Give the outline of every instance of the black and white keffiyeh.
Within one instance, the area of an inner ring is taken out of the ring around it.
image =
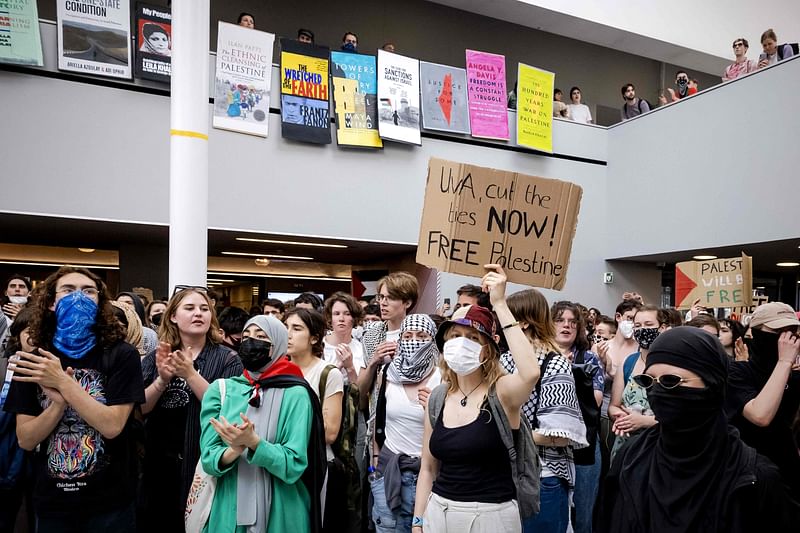
[[[434,341],[436,333],[436,326],[430,317],[425,314],[410,314],[403,320],[400,330],[400,339],[398,343],[398,351],[391,364],[387,368],[387,379],[393,382],[404,384],[418,383],[428,375],[438,362],[439,353]],[[427,342],[415,339],[403,340],[403,333],[407,331],[426,332],[431,336],[431,340]]]

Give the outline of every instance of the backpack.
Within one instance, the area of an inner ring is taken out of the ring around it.
[[[777,46],[777,53],[779,61],[784,59],[783,52],[785,46],[790,46],[792,50],[794,56],[800,55],[800,43],[785,43]]]
[[[525,519],[539,512],[540,508],[539,498],[541,466],[537,450],[533,440],[531,428],[525,416],[520,414],[520,426],[518,430],[512,430],[502,405],[497,396],[495,388],[491,388],[488,394],[488,402],[493,420],[496,422],[503,443],[507,448],[512,471],[512,476],[516,489],[516,497],[521,518]],[[436,421],[443,411],[448,385],[444,383],[436,387],[431,393],[428,399],[428,411],[431,427],[436,427]]]
[[[358,408],[360,397],[358,386],[354,383],[345,383],[343,388],[341,425],[336,441],[331,446],[334,456],[334,467],[338,469],[344,480],[347,488],[347,509],[350,514],[360,510],[361,494],[361,479],[355,452],[357,436],[358,416]],[[328,375],[335,365],[329,364],[322,371],[319,383],[319,393],[320,403],[324,403],[325,393]]]
[[[642,102],[646,102],[648,105],[650,111],[656,108],[651,104],[649,100],[642,98],[638,99],[637,107],[640,113],[643,114],[648,111],[642,110]],[[627,104],[623,104],[622,111],[623,109],[623,114],[627,120],[634,117],[629,117],[627,112],[628,108]]]
[[[594,397],[593,378],[600,369],[596,366],[584,362],[584,353],[580,352],[575,358],[575,362],[571,365],[576,391],[576,395],[586,430],[586,436],[589,446],[585,448],[573,450],[573,457],[576,465],[591,465],[595,463],[595,451],[600,423],[600,409]],[[545,358],[542,364],[540,378],[536,386],[537,398],[541,398],[541,382],[548,365],[557,354],[551,351]],[[535,421],[539,403],[538,399],[534,412]],[[534,424],[538,427],[538,423]]]

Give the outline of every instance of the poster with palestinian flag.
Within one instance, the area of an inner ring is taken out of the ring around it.
[[[469,112],[467,102],[467,95],[466,70],[460,68],[421,61],[420,66],[420,80],[423,129],[443,131],[462,134],[470,134]]]

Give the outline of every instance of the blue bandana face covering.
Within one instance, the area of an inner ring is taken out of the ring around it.
[[[98,306],[94,301],[80,290],[76,290],[64,296],[56,305],[56,329],[53,341],[54,346],[65,355],[73,359],[80,359],[96,346],[96,336],[92,329],[96,321]]]

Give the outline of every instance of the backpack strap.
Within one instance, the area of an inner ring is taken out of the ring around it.
[[[375,440],[379,447],[382,448],[386,438],[385,434],[386,420],[386,390],[387,384],[386,373],[386,369],[390,363],[389,363],[384,366],[381,383],[379,388],[377,400],[375,420]]]
[[[318,396],[321,403],[324,403],[325,398],[325,394],[327,383],[327,379],[329,374],[332,369],[336,368],[336,366],[332,364],[328,364],[323,370],[320,377],[318,388]]]
[[[551,360],[557,355],[554,351],[550,351],[546,356],[541,366],[540,377],[536,385],[535,389],[537,396],[537,400],[534,408],[532,429],[537,429],[539,425],[538,422],[538,412],[541,401],[541,385],[545,374]]]
[[[446,396],[448,384],[442,383],[433,389],[428,399],[428,411],[431,427],[435,427],[438,418],[442,413]]]
[[[218,386],[220,394],[220,408],[224,405],[226,393],[226,380],[225,378],[221,378],[217,380],[219,384]]]

